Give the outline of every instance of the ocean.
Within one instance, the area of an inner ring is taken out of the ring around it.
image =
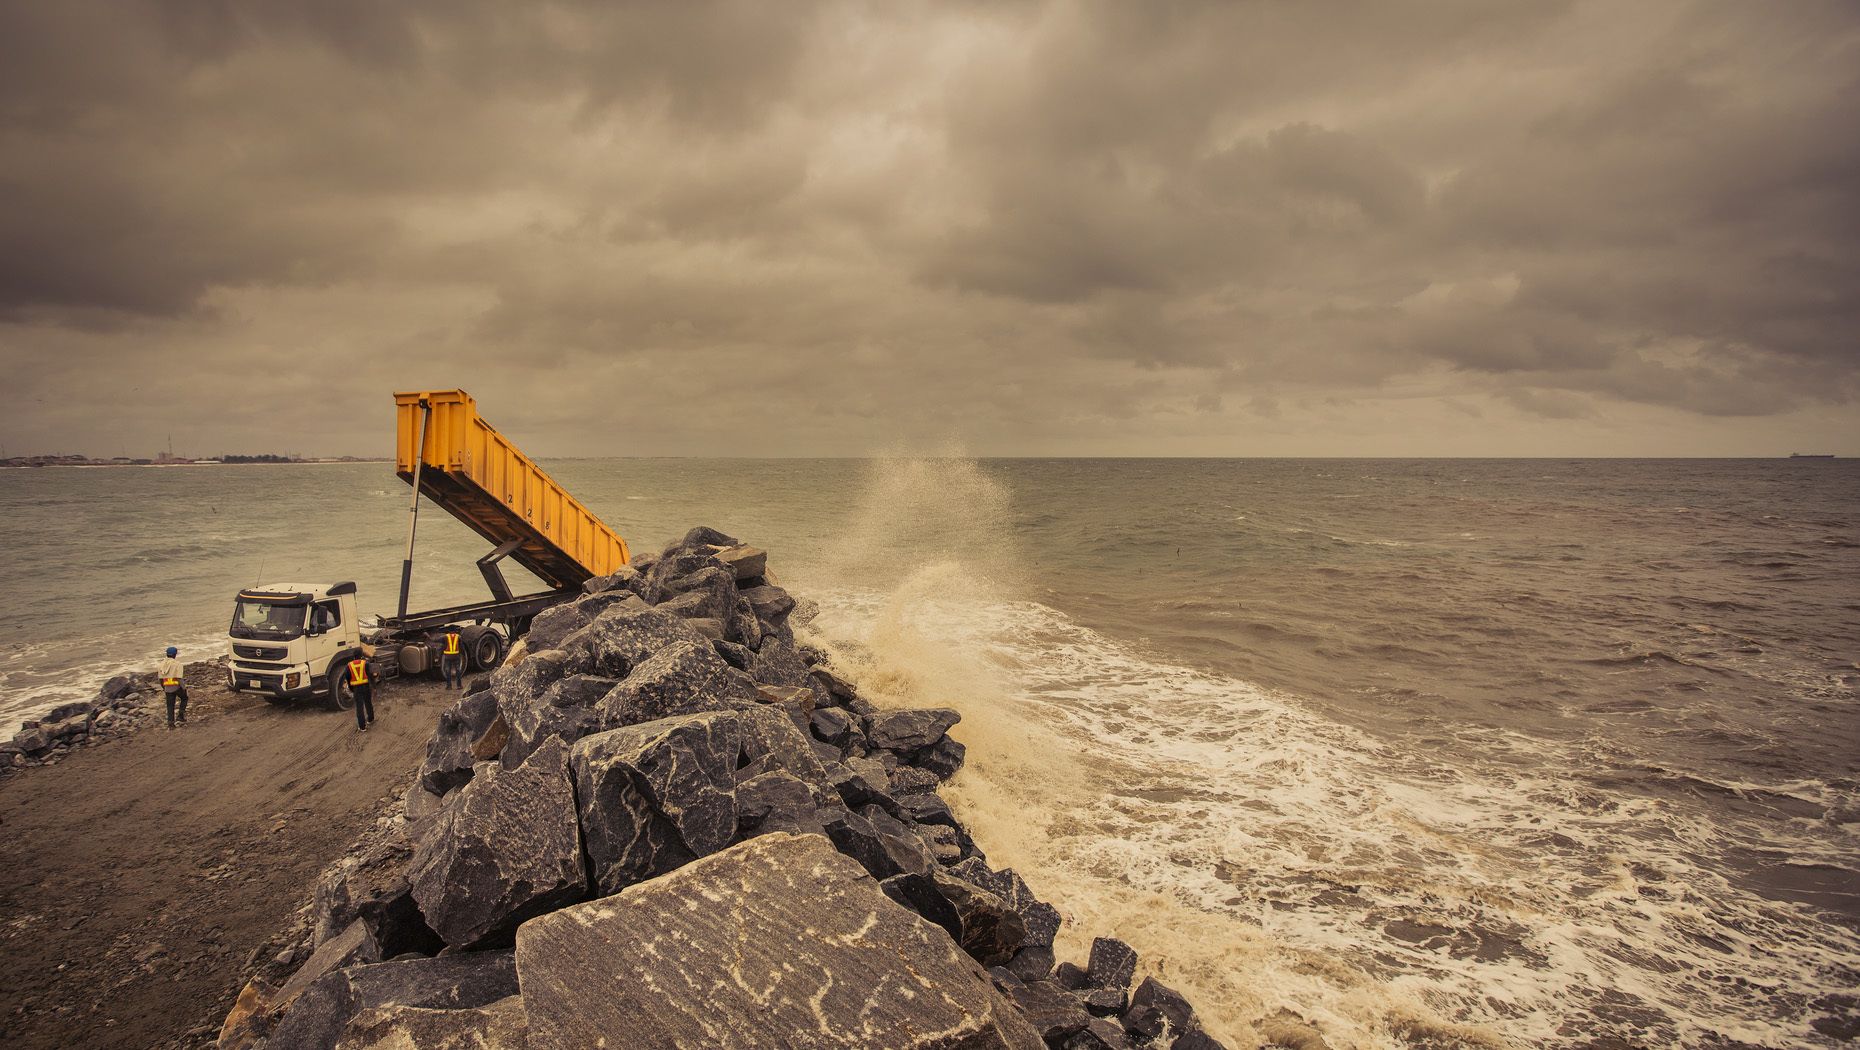
[[[546,460],[548,470],[643,553],[705,523],[767,548],[781,582],[821,607],[805,633],[883,702],[957,707],[970,761],[948,794],[995,864],[1014,866],[1068,917],[1061,955],[1081,956],[1093,932],[1121,935],[1239,1047],[1302,1017],[1336,1047],[1839,1046],[1860,1028],[1860,464],[1843,460],[942,460]],[[386,464],[0,470],[0,728],[54,701],[91,695],[108,673],[151,666],[167,643],[193,659],[222,653],[233,592],[254,582],[355,579],[365,610],[392,611],[410,493]],[[477,599],[482,541],[430,505],[421,514],[414,608]]]

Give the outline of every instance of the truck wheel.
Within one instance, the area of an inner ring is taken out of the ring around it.
[[[501,664],[505,654],[502,636],[496,630],[486,629],[470,641],[469,646],[472,664],[475,669],[484,672],[492,671]]]
[[[354,704],[354,698],[341,660],[331,665],[327,679],[328,684],[325,699],[326,706],[337,712],[352,710]]]

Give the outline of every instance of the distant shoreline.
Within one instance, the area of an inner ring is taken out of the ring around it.
[[[199,467],[279,466],[294,465],[339,465],[344,464],[394,462],[391,457],[349,457],[345,458],[321,458],[228,462],[210,459],[173,462],[120,462],[104,460],[75,460],[67,459],[32,461],[0,461],[0,469],[41,469],[51,467],[92,468],[124,468],[147,467],[158,468]]]

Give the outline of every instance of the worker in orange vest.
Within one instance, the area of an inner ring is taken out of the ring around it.
[[[460,632],[448,629],[443,638],[443,645],[441,657],[441,667],[446,683],[446,687],[449,691],[455,688],[462,689],[463,657]]]
[[[365,648],[363,652],[347,662],[342,672],[353,696],[359,731],[365,732],[370,724],[376,720],[372,697],[372,684],[368,658],[372,651]]]
[[[178,659],[178,649],[172,645],[165,649],[165,658],[159,666],[158,671],[166,701],[168,729],[173,730],[177,723],[177,703],[179,724],[185,725],[188,696],[184,683],[184,672],[182,663]]]

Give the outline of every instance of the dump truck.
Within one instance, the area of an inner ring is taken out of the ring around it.
[[[363,624],[354,582],[265,584],[244,589],[237,594],[229,635],[228,684],[234,691],[260,694],[277,704],[312,699],[340,711],[353,707],[344,667],[371,647],[371,676],[377,680],[436,670],[443,636],[458,631],[468,670],[488,671],[497,667],[536,614],[572,598],[588,579],[612,573],[630,561],[627,543],[478,414],[475,400],[462,390],[396,392],[396,475],[413,487],[397,612]],[[494,546],[476,563],[491,593],[489,600],[422,612],[408,610],[421,497],[457,518]],[[509,558],[544,582],[546,591],[514,595],[500,568]]]

